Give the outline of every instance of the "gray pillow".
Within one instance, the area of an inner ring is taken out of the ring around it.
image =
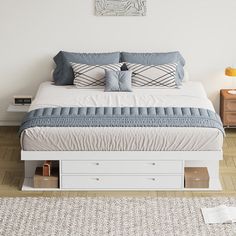
[[[117,71],[105,70],[105,92],[132,92],[132,87],[131,83],[132,71]]]
[[[177,75],[180,80],[183,80],[184,76],[184,70],[183,68],[185,64],[185,61],[181,54],[177,51],[173,52],[161,53],[136,53],[122,52],[121,55],[121,62],[126,62],[138,64],[147,65],[160,65],[164,64],[177,63]]]
[[[54,58],[54,60],[56,64],[56,69],[54,70],[53,77],[54,81],[56,85],[72,85],[73,83],[74,78],[74,74],[70,63],[73,62],[73,63],[77,63],[93,65],[99,65],[112,64],[119,63],[120,56],[120,52],[104,53],[74,53],[70,52],[60,51]]]

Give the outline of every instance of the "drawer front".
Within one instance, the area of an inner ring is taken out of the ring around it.
[[[236,113],[236,100],[225,100],[224,104],[225,110],[226,111],[235,111]]]
[[[94,174],[98,173],[113,174],[119,174],[119,173],[123,174],[127,173],[132,174],[132,173],[147,174],[158,173],[156,174],[171,173],[175,173],[180,174],[183,172],[182,161],[125,161],[71,161],[62,161],[62,166],[61,168],[62,174]]]
[[[236,125],[236,112],[226,112],[224,115],[224,124],[227,125]]]
[[[86,176],[80,175],[82,176],[62,176],[61,185],[62,189],[180,189],[182,186],[182,176],[159,176],[155,175],[151,176],[104,176],[100,175],[90,176]]]

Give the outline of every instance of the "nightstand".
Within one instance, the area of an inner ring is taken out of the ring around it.
[[[27,113],[29,109],[30,105],[16,105],[10,104],[8,107],[7,111],[10,112],[16,112]]]
[[[229,89],[224,89],[220,90],[220,114],[223,124],[224,127],[236,127],[236,95],[230,94],[228,92]]]

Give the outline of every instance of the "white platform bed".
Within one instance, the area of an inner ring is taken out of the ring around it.
[[[21,159],[25,161],[25,179],[22,190],[43,190],[33,188],[32,180],[36,166],[42,165],[43,160],[59,160],[60,174],[60,187],[56,189],[42,189],[45,190],[176,190],[193,190],[184,188],[184,167],[193,166],[207,166],[210,176],[210,188],[205,190],[221,190],[219,179],[219,162],[223,157],[222,151],[223,135],[221,131],[215,128],[167,127],[71,127],[35,127],[26,129],[21,136],[21,144],[22,148]],[[104,93],[103,89],[77,89],[73,86],[55,86],[48,82],[42,83],[30,110],[47,107],[56,107],[60,106],[67,107],[75,106],[84,107],[169,107],[194,107],[214,110],[212,104],[208,99],[201,83],[188,81],[179,89],[136,89],[131,93]]]

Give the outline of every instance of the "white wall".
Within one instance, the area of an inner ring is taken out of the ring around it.
[[[135,51],[166,51],[179,50],[186,60],[188,69],[192,80],[201,80],[218,111],[219,91],[221,87],[230,87],[232,81],[224,77],[224,68],[229,65],[236,64],[236,16],[235,12],[236,6],[236,0],[147,0],[147,17],[98,17],[94,15],[94,0],[0,0],[0,77],[1,81],[0,90],[0,121],[7,121],[12,122],[20,120],[21,116],[5,112],[14,94],[30,94],[34,95],[40,82],[50,78],[50,72],[53,66],[52,57],[60,50],[83,52],[116,51],[120,50]]]

